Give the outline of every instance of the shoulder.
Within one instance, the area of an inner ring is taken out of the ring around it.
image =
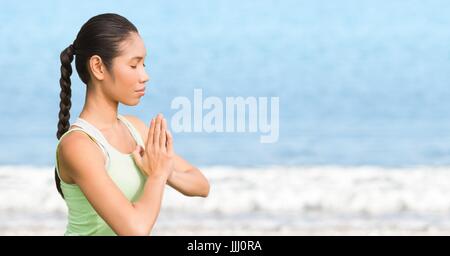
[[[148,131],[148,126],[142,120],[135,116],[131,115],[123,115],[138,131],[144,140],[145,143],[147,137]]]
[[[64,153],[62,152],[76,154],[79,152],[84,152],[86,148],[87,149],[95,148],[95,143],[88,135],[88,134],[82,131],[71,131],[71,132],[62,138],[59,144],[59,152]]]
[[[91,138],[85,133],[81,131],[72,131],[60,140],[58,152],[60,161],[60,169],[64,170],[64,173],[70,177],[83,175],[83,172],[88,172],[93,168],[104,168],[105,159],[102,152]]]

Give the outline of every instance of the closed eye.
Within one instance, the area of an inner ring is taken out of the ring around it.
[[[137,67],[137,65],[132,66],[134,65],[130,66],[131,68],[136,69]],[[146,66],[144,63],[143,65],[144,69]]]

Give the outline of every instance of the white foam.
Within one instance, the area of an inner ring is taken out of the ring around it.
[[[211,167],[201,169],[211,182],[211,190],[208,198],[186,197],[168,187],[165,193],[162,207],[154,233],[161,234],[168,230],[216,230],[220,235],[233,230],[270,230],[274,232],[283,232],[287,230],[314,230],[363,229],[370,233],[381,229],[408,230],[450,230],[450,176],[450,167],[422,167],[400,168],[319,166],[315,167],[274,167],[263,168]],[[12,166],[1,166],[0,171],[0,218],[4,220],[0,224],[0,230],[5,229],[10,230],[40,227],[47,228],[60,228],[63,234],[67,209],[55,188],[52,167]]]

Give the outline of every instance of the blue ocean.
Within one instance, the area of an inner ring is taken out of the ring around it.
[[[170,118],[177,111],[170,108],[173,98],[180,96],[192,98],[195,88],[202,88],[204,97],[279,97],[279,140],[274,143],[262,144],[258,133],[212,133],[202,132],[174,134],[176,151],[194,164],[205,166],[269,166],[336,165],[353,166],[368,165],[385,166],[450,165],[450,34],[450,3],[446,1],[385,1],[353,0],[331,1],[174,1],[78,1],[74,3],[47,0],[36,2],[2,2],[0,20],[0,117],[0,165],[51,166],[54,161],[59,105],[60,52],[72,42],[83,23],[96,14],[114,12],[125,16],[137,26],[147,46],[147,71],[151,77],[146,95],[136,107],[120,106],[120,113],[136,115],[147,122],[160,111]],[[77,117],[84,103],[85,87],[74,72],[72,76],[72,99],[71,122]]]

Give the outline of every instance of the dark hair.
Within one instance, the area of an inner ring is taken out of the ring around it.
[[[132,32],[138,33],[137,28],[127,19],[117,14],[106,13],[95,16],[88,20],[81,28],[74,42],[62,51],[60,56],[61,64],[61,72],[60,85],[61,89],[60,96],[60,105],[57,139],[59,140],[63,134],[69,130],[70,124],[71,92],[71,79],[72,69],[71,64],[75,56],[76,69],[79,76],[83,83],[87,86],[90,80],[90,75],[88,69],[88,62],[93,55],[98,55],[101,59],[106,68],[110,71],[112,67],[112,61],[116,56],[120,55],[120,43],[126,40]],[[60,184],[60,180],[55,167],[55,179],[57,190],[64,199]]]

